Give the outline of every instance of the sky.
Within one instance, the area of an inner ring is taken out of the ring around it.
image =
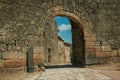
[[[69,19],[65,17],[60,16],[56,16],[58,17],[55,17],[55,20],[58,27],[59,33],[58,31],[58,35],[65,41],[63,42],[72,43],[72,39],[71,26]]]

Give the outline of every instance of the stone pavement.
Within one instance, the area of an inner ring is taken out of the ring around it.
[[[40,74],[42,75],[35,80],[113,80],[113,79],[100,73],[96,70],[84,68],[52,68],[50,69],[46,69],[46,71],[42,74]]]

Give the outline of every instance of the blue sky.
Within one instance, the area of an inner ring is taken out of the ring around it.
[[[72,39],[71,26],[69,19],[65,17],[59,16],[55,17],[55,18],[58,28],[59,31],[58,34],[65,42],[72,43]]]

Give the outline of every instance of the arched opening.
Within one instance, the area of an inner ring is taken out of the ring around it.
[[[72,51],[73,57],[72,64],[76,66],[84,66],[85,64],[85,45],[84,36],[83,29],[82,31],[81,25],[78,24],[72,20],[70,20],[72,27]]]
[[[81,26],[78,22],[73,19],[69,18],[71,17],[63,16],[56,16],[52,19],[48,20],[47,25],[45,29],[45,32],[48,32],[46,33],[45,34],[45,63],[48,65],[56,64],[56,65],[61,63],[62,61],[64,65],[65,61],[65,59],[63,59],[63,60],[59,58],[64,57],[66,56],[64,55],[62,57],[63,52],[65,54],[65,51],[63,49],[59,48],[58,30],[58,28],[56,22],[54,18],[57,17],[65,17],[69,19],[71,26],[72,38],[71,42],[72,41],[71,51],[69,52],[72,52],[71,61],[72,65],[77,66],[82,66],[82,68],[85,64],[85,46],[84,35],[83,30]],[[51,52],[49,54],[48,52],[50,51],[48,51],[50,48]],[[64,39],[63,42],[65,42]]]
[[[70,21],[67,17],[61,16],[56,16],[55,18],[56,24],[58,28],[58,53],[59,57],[58,57],[60,65],[61,64],[71,64],[72,54],[72,31],[70,30],[72,30]]]

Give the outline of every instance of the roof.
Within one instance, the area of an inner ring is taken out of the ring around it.
[[[64,40],[59,36],[58,35],[58,40],[60,40],[64,42]]]
[[[66,43],[65,41],[64,45],[67,46],[71,46],[71,44],[70,43]]]

